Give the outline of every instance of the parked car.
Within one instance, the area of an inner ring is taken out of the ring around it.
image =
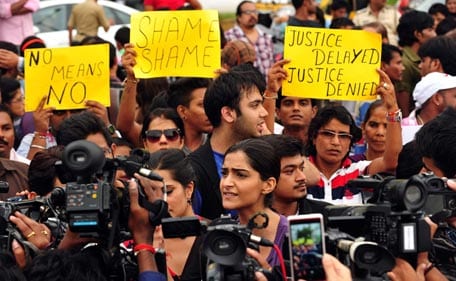
[[[69,46],[69,38],[67,28],[67,23],[73,7],[74,5],[83,2],[80,0],[51,0],[47,1],[40,1],[40,9],[33,14],[33,18],[35,35],[39,37],[45,41],[47,47],[65,47]],[[114,35],[121,26],[130,26],[130,16],[139,11],[137,10],[115,2],[100,0],[98,2],[104,9],[107,19],[113,22],[113,24],[106,33],[101,26],[97,34],[102,38],[115,44]],[[72,35],[76,35],[76,30],[73,30],[74,34]]]

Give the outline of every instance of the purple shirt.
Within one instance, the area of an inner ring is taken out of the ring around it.
[[[276,236],[274,242],[274,244],[278,246],[279,249],[283,252],[282,248],[284,243],[284,239],[287,237],[286,235],[288,231],[288,224],[286,216],[280,215],[280,218],[279,223],[277,229]],[[280,261],[278,256],[274,249],[272,249],[267,259],[268,264],[273,267],[276,266],[280,266]]]

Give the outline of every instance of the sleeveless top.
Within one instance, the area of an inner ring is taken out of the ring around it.
[[[278,246],[281,251],[287,251],[287,249],[282,249],[284,244],[284,240],[287,238],[288,226],[287,218],[285,216],[281,215],[280,214],[280,218],[276,233],[276,236],[274,240],[274,244]],[[267,259],[268,264],[273,267],[276,266],[280,266],[280,262],[277,254],[274,249],[272,249]]]

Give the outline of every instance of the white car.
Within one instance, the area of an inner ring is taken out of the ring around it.
[[[40,9],[33,14],[33,18],[35,33],[35,35],[44,40],[47,47],[69,47],[67,24],[73,5],[80,3],[85,0],[50,0],[48,1],[40,1]],[[114,35],[120,27],[130,25],[130,15],[139,11],[137,10],[115,2],[100,0],[98,2],[104,9],[107,19],[113,21],[114,25],[110,26],[108,32],[105,32],[101,26],[99,29],[98,36],[114,44],[115,45]],[[76,35],[76,30],[73,30],[74,36]]]

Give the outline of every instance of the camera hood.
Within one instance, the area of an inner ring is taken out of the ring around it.
[[[338,241],[337,247],[344,251],[349,253],[350,259],[361,269],[369,270],[371,272],[382,274],[386,272],[390,271],[394,268],[395,264],[395,259],[391,252],[382,246],[374,242],[366,241],[353,241],[342,239]]]
[[[394,268],[395,264],[395,259],[391,252],[376,243],[372,242],[365,241],[363,242],[355,242],[350,248],[350,257],[355,263],[359,268],[364,269],[370,270],[372,272],[376,272],[380,274],[390,271]]]

